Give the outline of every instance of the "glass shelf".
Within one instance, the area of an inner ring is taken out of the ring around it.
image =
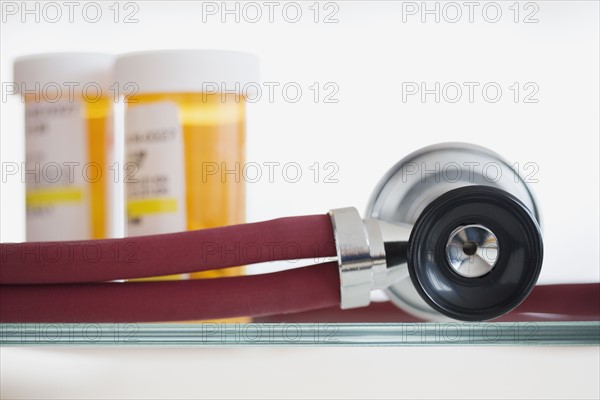
[[[116,324],[22,324],[14,323],[0,324],[0,346],[84,346],[88,347],[109,346],[148,347],[157,346],[162,347],[181,346],[185,347],[248,346],[410,346],[481,345],[600,345],[600,321],[577,322],[502,322],[468,323],[458,322],[436,323],[251,323],[244,324],[234,323],[142,324],[135,323]]]

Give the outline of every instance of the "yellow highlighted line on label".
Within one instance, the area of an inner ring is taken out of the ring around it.
[[[28,190],[26,193],[26,207],[36,207],[60,204],[81,202],[83,199],[83,190],[80,188],[53,188],[49,189],[40,189]]]
[[[136,200],[127,202],[127,214],[128,218],[136,218],[144,215],[177,212],[177,198],[155,198],[153,199]]]

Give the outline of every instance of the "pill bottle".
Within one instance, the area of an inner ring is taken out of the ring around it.
[[[247,88],[255,87],[258,77],[258,61],[255,56],[238,52],[214,50],[166,50],[125,54],[117,58],[114,74],[123,92],[125,106],[126,230],[128,236],[132,236],[194,230],[241,223],[245,222],[245,186],[241,172],[245,158]],[[158,280],[221,277],[241,274],[243,270],[239,268],[154,278]],[[216,249],[226,256],[236,257],[229,249]]]
[[[14,84],[24,103],[25,113],[25,160],[22,173],[26,187],[26,240],[33,241],[94,239],[107,237],[109,226],[107,182],[110,178],[108,159],[112,141],[113,124],[112,113],[113,96],[110,88],[115,56],[105,54],[87,53],[53,53],[26,56],[16,59],[14,65]]]

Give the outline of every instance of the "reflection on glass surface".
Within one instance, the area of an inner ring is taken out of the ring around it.
[[[313,346],[360,345],[364,346],[447,345],[600,345],[600,321],[583,322],[497,322],[475,323],[452,322],[440,323],[384,323],[372,324],[338,323],[256,323],[143,324],[1,324],[0,329],[0,346],[214,346],[249,346],[258,345]]]

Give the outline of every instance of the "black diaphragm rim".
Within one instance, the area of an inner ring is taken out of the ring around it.
[[[412,283],[421,296],[431,307],[450,318],[467,321],[489,320],[505,314],[520,304],[532,290],[540,273],[543,259],[543,244],[540,228],[534,216],[521,201],[506,191],[491,186],[468,186],[448,191],[428,205],[416,221],[409,240],[408,267]],[[495,265],[491,271],[481,277],[466,277],[456,273],[447,260],[446,247],[450,234],[458,227],[474,224],[485,226],[495,234],[498,240],[499,254]]]

